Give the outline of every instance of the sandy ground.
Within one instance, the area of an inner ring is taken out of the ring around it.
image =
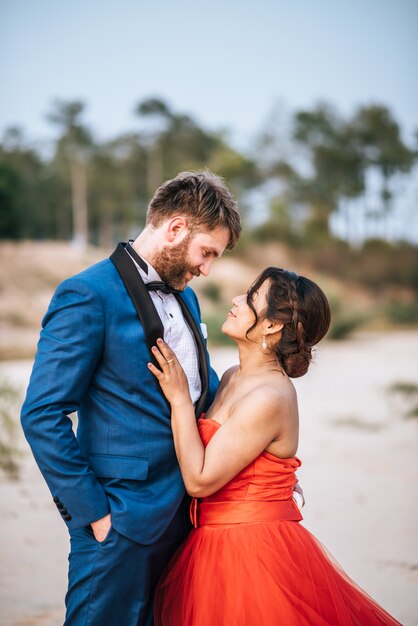
[[[346,343],[326,343],[318,350],[316,362],[307,376],[296,382],[299,394],[301,421],[301,441],[298,455],[304,461],[299,476],[307,501],[303,522],[327,547],[352,578],[406,626],[418,626],[418,535],[417,531],[418,419],[404,418],[405,405],[385,390],[394,381],[417,382],[418,332],[401,333],[361,335]],[[27,447],[22,441],[25,452],[22,462],[22,477],[17,483],[2,477],[0,481],[1,516],[0,521],[0,626],[59,626],[63,620],[63,602],[66,585],[67,551],[68,538],[66,528],[52,503],[49,493]],[[32,364],[26,361],[0,363],[0,375],[25,388]],[[237,360],[234,350],[213,350],[213,362],[219,373]]]

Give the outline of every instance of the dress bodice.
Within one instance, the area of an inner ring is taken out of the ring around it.
[[[201,502],[236,501],[272,501],[291,500],[293,495],[293,488],[297,481],[295,474],[296,470],[301,466],[301,461],[295,457],[284,459],[279,458],[265,451],[263,452],[222,488],[212,495],[201,499]],[[210,440],[221,425],[213,419],[201,417],[198,422],[198,428],[203,443],[206,447]]]

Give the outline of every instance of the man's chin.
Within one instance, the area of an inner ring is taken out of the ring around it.
[[[178,280],[178,284],[176,285],[176,289],[183,291],[188,285],[194,277],[194,275],[190,273],[189,272],[186,276],[181,279]]]
[[[177,288],[181,291],[185,290],[189,283],[191,279],[184,279],[182,283],[182,286],[180,286]]]
[[[187,286],[189,281],[185,278],[181,278],[183,279],[178,279],[174,281],[170,281],[169,285],[173,288],[179,291],[183,291]]]
[[[182,291],[187,287],[189,283],[196,275],[189,271],[187,273],[181,276],[168,276],[162,279],[171,287],[177,290]]]

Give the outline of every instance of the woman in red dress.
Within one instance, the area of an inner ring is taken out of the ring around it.
[[[268,268],[260,275],[247,294],[236,297],[222,330],[238,344],[239,365],[228,370],[223,376],[215,400],[208,413],[196,422],[185,375],[174,353],[160,339],[154,352],[161,369],[149,364],[172,407],[172,427],[176,452],[187,492],[193,496],[192,517],[194,529],[172,559],[156,591],[154,617],[156,626],[368,626],[399,624],[351,580],[328,555],[322,545],[299,523],[302,517],[293,499],[293,491],[297,482],[295,473],[301,463],[295,455],[298,444],[298,414],[296,393],[290,378],[302,376],[308,370],[312,349],[326,334],[330,323],[329,305],[321,289],[309,279],[279,268]]]

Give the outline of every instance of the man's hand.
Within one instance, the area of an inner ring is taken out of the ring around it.
[[[108,534],[111,527],[111,514],[109,513],[104,517],[91,523],[91,527],[93,531],[96,540],[101,543],[105,540]]]

